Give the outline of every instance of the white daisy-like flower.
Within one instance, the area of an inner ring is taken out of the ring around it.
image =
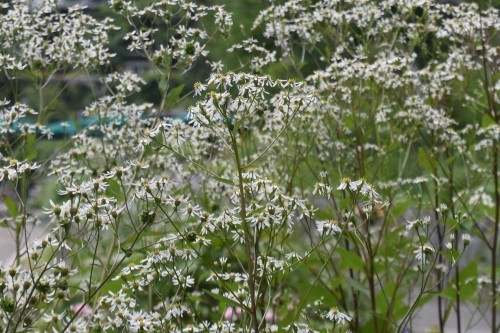
[[[472,239],[471,235],[466,233],[465,232],[462,236],[462,241],[464,245],[465,246],[469,245]]]
[[[199,96],[205,89],[206,91],[206,85],[205,85],[200,82],[196,82],[194,85],[194,96]]]
[[[337,190],[345,190],[348,186],[350,182],[350,178],[343,178],[340,180],[340,184],[337,188]]]
[[[431,244],[427,243],[418,248],[418,249],[414,251],[417,260],[422,261],[422,258],[425,262],[425,255],[427,255],[431,254],[435,252],[435,250]]]
[[[324,313],[324,318],[326,318],[334,322],[342,325],[352,320],[352,318],[346,314],[342,312],[336,307],[331,307],[329,311],[325,314]]]
[[[329,220],[327,221],[316,221],[316,226],[319,233],[328,236],[332,234],[341,233],[342,231],[338,223],[338,221],[334,220]]]

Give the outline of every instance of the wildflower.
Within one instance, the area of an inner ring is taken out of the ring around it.
[[[168,319],[183,317],[184,315],[189,313],[189,309],[186,307],[178,303],[174,303],[176,304],[172,304],[167,307],[167,311],[165,317],[168,321]]]
[[[410,221],[406,221],[407,225],[406,224],[406,229],[409,230],[413,228],[414,228],[419,225],[421,221],[419,220],[421,219],[415,219],[417,220]]]
[[[55,216],[59,217],[60,213],[61,215],[62,210],[61,206],[60,206],[56,204],[50,199],[49,198],[49,202],[51,206],[51,208],[44,208],[45,213],[50,215],[51,216]]]
[[[262,215],[258,215],[251,218],[250,221],[251,226],[257,229],[258,230],[262,230],[271,226],[270,219],[267,217]]]
[[[51,323],[56,324],[62,321],[62,320],[66,315],[65,311],[57,315],[52,309],[51,312],[43,315],[43,320],[47,323]]]
[[[324,317],[336,323],[341,325],[345,324],[346,321],[349,322],[353,319],[352,318],[346,314],[339,311],[340,310],[336,307],[332,307],[325,315],[324,313]]]
[[[198,96],[202,94],[200,93],[206,90],[206,85],[205,85],[200,82],[196,82],[194,85],[194,96]]]
[[[302,256],[298,254],[299,253],[293,251],[293,252],[286,253],[285,255],[285,259],[289,261],[290,260],[294,259],[299,261],[302,260]]]
[[[228,321],[236,321],[240,317],[242,313],[242,309],[239,307],[234,308],[229,306],[230,307],[227,307],[224,313],[224,319]]]
[[[366,182],[362,179],[360,179],[356,181],[350,181],[349,183],[349,187],[350,191],[355,192],[357,192],[359,189],[360,185],[364,185],[365,183]]]
[[[212,72],[218,73],[222,71],[224,66],[221,61],[212,61],[214,62],[207,61],[207,64],[209,64],[211,68]]]
[[[72,322],[68,328],[68,331],[71,332],[76,332],[80,333],[88,332],[87,325],[86,321],[82,318],[78,318]]]
[[[172,276],[172,280],[173,284],[177,286],[178,285],[184,288],[188,288],[192,287],[195,282],[194,277],[193,279],[190,275],[186,276],[178,274],[174,274],[176,275]]]
[[[77,303],[72,306],[72,309],[75,314],[79,313],[78,314],[84,317],[90,316],[93,312],[93,310],[88,304],[84,303]]]
[[[466,233],[462,235],[462,240],[464,247],[468,246],[470,243],[472,239],[471,235]]]
[[[431,244],[429,243],[425,243],[425,244],[421,246],[416,250],[414,252],[416,255],[416,259],[420,261],[425,261],[425,256],[434,253],[435,251]]]
[[[361,194],[370,199],[373,200],[377,197],[378,197],[378,193],[375,191],[371,185],[365,182],[363,182],[360,190]]]
[[[345,190],[348,186],[350,182],[350,178],[342,178],[340,182],[340,184],[337,188],[337,190]]]
[[[340,233],[343,231],[342,230],[339,226],[338,221],[334,220],[329,220],[327,221],[316,221],[316,226],[319,233],[325,236],[328,236],[332,234]]]
[[[276,322],[277,320],[277,314],[271,309],[266,311],[265,310],[264,319],[265,321],[269,323],[270,322]]]

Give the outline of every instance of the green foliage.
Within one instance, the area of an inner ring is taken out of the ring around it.
[[[499,206],[498,161],[498,69],[495,62],[499,11],[491,6],[420,1],[204,1],[113,0],[93,11],[77,7],[62,9],[46,0],[38,8],[20,1],[7,2],[0,11],[0,132],[0,189],[6,212],[0,223],[14,236],[14,262],[0,266],[0,329],[9,333],[22,330],[59,331],[347,332],[403,332],[414,323],[416,312],[436,299],[441,333],[455,310],[459,327],[462,306],[487,307],[493,332],[497,332]],[[30,235],[41,228],[42,235],[31,244]],[[50,140],[56,128],[65,140]]]

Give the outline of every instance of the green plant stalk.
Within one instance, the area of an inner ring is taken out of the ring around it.
[[[248,284],[250,295],[251,309],[251,313],[253,328],[255,333],[259,333],[259,324],[257,316],[255,288],[255,267],[254,262],[257,256],[257,252],[252,254],[251,244],[250,242],[252,238],[246,219],[246,205],[245,194],[243,184],[243,170],[240,159],[237,141],[234,133],[231,133],[231,142],[234,154],[235,161],[238,173],[238,186],[240,194],[240,207],[241,209],[240,214],[245,235],[245,249],[248,260]]]
[[[24,231],[25,242],[26,250],[27,248],[27,239],[28,237],[26,229],[27,204],[27,193],[28,183],[27,176],[28,175],[24,174],[21,179],[21,192],[22,193],[18,194],[21,206],[22,206],[22,220],[20,224],[14,221],[15,225],[15,238],[16,256],[15,260],[16,266],[20,266],[21,252],[21,236]]]
[[[98,247],[99,246],[100,234],[99,229],[97,229],[96,242],[94,251],[92,259],[91,269],[90,270],[89,283],[88,298],[90,299],[91,292],[92,290],[92,282],[93,274]],[[95,218],[97,219],[98,217],[96,216]]]
[[[498,146],[495,144],[493,148],[493,172],[495,189],[495,199],[496,203],[495,220],[493,236],[491,269],[492,293],[492,333],[497,332],[497,304],[498,300],[497,287],[497,273],[496,275],[497,267],[497,253],[499,233],[500,219],[500,195],[498,175]]]
[[[457,332],[460,333],[462,332],[461,325],[461,312],[460,289],[460,263],[458,259],[456,263],[455,278],[455,300],[456,308]],[[453,218],[455,218],[455,208],[453,198],[454,178],[453,165],[453,161],[448,164],[448,172],[449,190],[448,197],[449,195],[451,213]],[[454,234],[455,237],[454,242],[454,247],[458,252],[458,229],[455,229]],[[446,157],[450,159],[448,147],[446,150]]]
[[[420,286],[420,290],[415,300],[403,318],[400,325],[397,330],[397,333],[401,333],[406,326],[409,322],[412,314],[414,313],[417,308],[419,302],[426,291],[425,290],[429,279],[432,274],[432,269],[428,273],[426,277],[425,273],[423,269],[424,267],[424,258],[422,258],[422,274]],[[436,254],[432,263],[429,267],[434,268],[438,260],[439,256]]]
[[[492,299],[492,307],[491,311],[492,319],[492,333],[497,332],[497,276],[496,272],[497,268],[496,264],[500,221],[500,194],[498,178],[498,147],[496,142],[494,140],[493,151],[493,165],[492,170],[495,188],[495,217],[493,237],[493,241],[491,251],[492,255],[491,266],[491,279],[492,283],[491,287]],[[486,44],[485,41],[486,36],[482,35],[487,33],[482,27],[482,17],[479,15],[480,23],[482,61],[482,67],[484,76],[483,85],[488,103],[488,111],[497,124],[498,124],[500,120],[495,105],[492,91],[490,91],[489,76],[487,60]]]
[[[443,258],[441,253],[443,242],[443,236],[441,227],[439,224],[440,218],[439,214],[436,209],[439,207],[439,202],[438,185],[436,179],[434,182],[435,189],[434,198],[435,209],[434,210],[435,218],[437,226],[438,239],[439,243],[439,252],[437,255],[438,261],[438,265],[441,265],[443,262]],[[445,320],[443,316],[443,299],[441,295],[444,288],[443,284],[442,275],[440,269],[437,272],[437,277],[439,282],[438,285],[438,307],[439,329],[440,333],[444,333]]]
[[[17,332],[17,328],[18,328],[26,312],[30,310],[28,307],[29,305],[29,301],[32,297],[36,289],[35,287],[40,281],[44,276],[45,272],[49,269],[49,264],[56,255],[64,242],[65,241],[61,241],[53,252],[48,259],[36,280],[34,279],[34,275],[30,273],[30,279],[31,277],[33,287],[26,298],[26,302],[21,310],[18,314],[18,318],[15,323],[11,330],[9,330],[11,327],[13,317],[9,318],[9,321],[6,328],[5,327],[5,332]]]
[[[438,236],[439,247],[437,255],[437,262],[440,267],[443,262],[443,258],[441,253],[443,246],[443,230],[440,225],[440,215],[437,210],[440,201],[439,196],[438,183],[436,179],[434,179],[434,216],[436,223],[436,228]],[[437,286],[438,290],[438,295],[437,299],[438,305],[439,332],[444,333],[445,319],[443,316],[443,299],[441,295],[444,288],[441,270],[437,270],[437,274],[438,282]],[[428,148],[432,151],[432,147],[436,146],[435,141],[434,135],[432,135],[432,142],[428,142],[425,137],[420,128],[418,131],[421,137],[424,141]],[[437,177],[438,169],[432,166],[432,174]],[[439,161],[439,159],[436,155],[434,160]],[[444,174],[446,170],[442,170]]]
[[[359,327],[359,309],[358,292],[353,288],[355,287],[351,287],[351,293],[353,298],[354,316],[354,325],[353,329],[358,331]],[[354,271],[351,267],[349,270],[349,277],[354,280],[355,279],[354,275]],[[347,239],[345,239],[345,246],[347,250],[350,250],[349,245],[349,243]]]
[[[323,265],[320,269],[310,287],[297,307],[298,311],[296,310],[289,327],[288,332],[292,332],[292,325],[297,319],[301,311],[299,310],[303,308],[306,301],[312,291],[312,290],[320,280],[321,273],[325,270],[326,266],[330,263],[330,260],[335,252],[336,249],[339,243],[339,239],[338,239],[328,256]],[[342,232],[344,231],[343,229]]]
[[[119,179],[121,188],[123,192],[124,196],[124,202],[128,217],[136,232],[138,231],[135,226],[132,217],[128,203],[127,197],[132,188],[131,184],[126,190],[124,185],[121,176]],[[106,258],[105,263],[106,263],[104,267],[107,267],[111,261],[115,246],[116,246],[117,237],[113,237],[109,252]],[[139,161],[142,161],[144,157],[144,151],[142,151],[140,156]],[[166,98],[166,93],[162,98],[162,106]],[[136,179],[137,175],[137,171],[134,171],[133,179]],[[93,85],[91,85],[94,95],[96,94],[94,90]],[[87,76],[91,75],[86,70]],[[117,222],[117,230],[119,226]],[[110,89],[107,84],[105,85]],[[103,281],[101,279],[101,284]]]
[[[191,243],[187,243],[190,248],[203,260],[203,265],[206,265],[210,270],[216,276],[218,280],[224,288],[228,290],[236,300],[238,298],[237,296],[224,280],[214,267],[212,261],[203,259],[201,252],[194,247]],[[177,233],[179,233],[182,237],[186,237],[186,233],[180,230],[179,228],[171,218],[171,214],[170,217],[167,212],[161,205],[157,207],[164,213],[168,220],[172,225]],[[249,308],[245,304],[240,304],[242,309],[246,311],[250,312]],[[244,268],[243,267],[240,263],[240,267]],[[222,238],[218,238],[222,241]],[[232,248],[229,245],[228,248]],[[233,252],[232,249],[229,251]],[[238,261],[239,263],[239,259],[237,257]]]
[[[377,305],[376,301],[375,280],[375,274],[374,261],[376,254],[373,252],[371,238],[371,234],[369,228],[369,217],[365,223],[366,227],[367,239],[366,237],[367,243],[366,245],[367,249],[368,262],[369,266],[367,272],[367,276],[369,284],[370,294],[370,298],[372,310],[372,314],[374,323],[374,328],[375,332],[379,332],[378,328]]]
[[[97,295],[108,280],[112,277],[114,273],[129,256],[126,252],[121,259],[115,263],[109,272],[102,280],[93,292],[89,292],[89,296],[83,303],[77,311],[76,311],[62,330],[62,332],[65,332],[76,318],[77,318],[80,313],[89,302],[93,298]],[[136,234],[135,232],[135,237],[130,247],[129,248],[130,250],[134,247],[143,231],[146,229],[147,225],[143,225],[143,227]]]
[[[411,259],[407,261],[407,259],[411,258],[408,254],[404,260],[401,266],[405,269],[401,269],[395,281],[396,281],[393,292],[390,296],[390,303],[384,291],[384,293],[388,306],[386,313],[386,319],[392,318],[394,323],[397,323],[394,316],[394,309],[396,302],[396,296],[403,281],[406,273],[410,270],[411,264]],[[389,320],[385,320],[382,332],[388,332],[389,328]],[[379,283],[382,284],[382,283],[379,278]]]
[[[457,328],[457,332],[460,333],[462,332],[461,325],[461,307],[460,288],[461,290],[460,281],[460,263],[458,259],[456,263],[455,278],[455,297],[456,297],[455,301],[456,307],[455,312],[456,310]],[[458,231],[457,228],[454,232],[455,239],[454,242],[454,248],[458,250]]]

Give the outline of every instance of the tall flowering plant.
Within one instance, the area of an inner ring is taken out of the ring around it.
[[[238,57],[239,67],[225,68],[226,59],[209,58],[219,39],[232,34],[233,15],[222,6],[182,0],[108,1],[114,18],[97,19],[79,5],[61,11],[56,0],[36,1],[12,0],[0,6],[0,78],[9,91],[0,97],[0,179],[4,210],[0,224],[14,236],[13,259],[0,267],[0,327],[7,332],[30,330],[62,332],[112,331],[235,332],[402,332],[412,329],[417,311],[424,306],[436,307],[438,329],[444,332],[454,310],[458,332],[470,329],[461,310],[467,305],[488,307],[488,325],[492,332],[498,331],[498,240],[499,235],[498,135],[498,10],[473,4],[445,4],[428,1],[274,1],[255,15],[254,25],[243,34],[253,34],[228,46],[228,57]],[[92,94],[81,115],[92,123],[62,141],[62,149],[52,150],[46,159],[41,148],[53,136],[49,120],[56,101],[67,93],[74,77],[88,81]],[[115,66],[111,40],[120,35],[127,50],[148,62],[147,71],[127,71]],[[195,83],[188,93],[179,82],[207,64],[208,75]],[[187,105],[185,119],[165,117],[166,109]],[[38,189],[47,177],[58,184],[53,192]],[[151,86],[158,98],[141,103]]]

